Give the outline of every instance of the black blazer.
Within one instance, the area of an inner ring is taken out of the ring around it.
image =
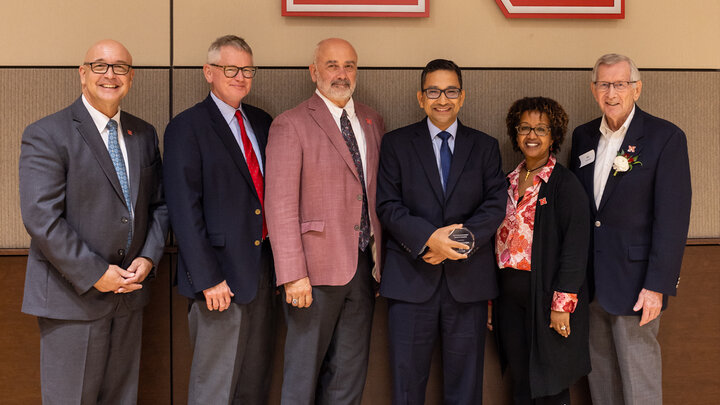
[[[617,315],[642,315],[632,310],[642,287],[663,294],[663,310],[667,305],[667,295],[675,295],[689,226],[691,203],[691,187],[689,161],[686,137],[683,131],[673,124],[646,113],[636,106],[636,110],[621,147],[626,153],[631,145],[643,165],[635,165],[632,170],[615,176],[610,172],[600,205],[597,209],[593,197],[594,161],[580,168],[580,156],[596,149],[601,135],[599,130],[601,117],[574,129],[570,166],[583,185],[589,198],[593,218],[590,263],[594,276],[594,289],[601,306],[610,313]]]
[[[459,122],[446,194],[443,191],[426,119],[391,132],[385,135],[382,142],[377,192],[377,210],[386,238],[386,253],[380,289],[382,296],[408,302],[420,303],[430,298],[440,281],[443,270],[451,293],[458,302],[474,302],[494,298],[497,294],[494,255],[491,240],[504,216],[505,208],[506,188],[497,141],[488,135],[465,126]],[[468,259],[433,266],[425,262],[419,256],[427,240],[436,229],[454,223],[463,223],[475,236],[475,248]]]
[[[179,248],[179,258],[176,281],[181,294],[190,298],[204,299],[203,290],[216,285],[225,280],[234,294],[233,302],[244,304],[253,300],[257,292],[260,274],[262,222],[261,205],[241,149],[210,95],[206,99],[173,118],[167,127],[164,137],[164,177],[167,185],[166,196],[171,222]],[[271,118],[265,111],[243,103],[243,109],[258,140],[263,162],[265,162],[265,149]]]
[[[530,339],[530,360],[529,364],[531,393],[533,397],[553,395],[569,387],[581,377],[589,373],[590,365],[588,346],[589,331],[588,324],[588,307],[589,299],[585,281],[590,233],[588,200],[581,184],[569,170],[557,162],[548,181],[540,186],[534,221],[530,279],[531,283],[531,323],[533,330]],[[555,291],[579,294],[575,311],[570,315],[571,335],[566,339],[549,327],[552,297]],[[503,336],[498,329],[498,343],[502,345]],[[504,305],[501,295],[496,302],[496,306]]]

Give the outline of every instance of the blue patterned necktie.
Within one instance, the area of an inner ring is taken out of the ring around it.
[[[438,135],[442,140],[442,143],[440,149],[440,162],[442,178],[442,182],[443,190],[446,190],[452,159],[452,153],[449,146],[448,140],[451,134],[445,131],[441,131]]]
[[[132,216],[131,203],[128,180],[125,163],[118,141],[118,130],[117,132],[118,123],[114,120],[110,120],[107,125],[109,134],[108,141],[108,149],[114,168],[115,168],[125,201],[127,207],[131,218]],[[129,248],[132,238],[132,225],[128,234],[127,244],[126,248]]]
[[[353,159],[362,187],[362,209],[360,226],[359,247],[361,251],[365,251],[369,243],[370,235],[370,231],[368,209],[368,204],[362,162],[357,141],[346,111],[343,110],[340,120],[342,134]]]

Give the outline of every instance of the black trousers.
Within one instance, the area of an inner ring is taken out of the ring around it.
[[[506,268],[500,270],[500,295],[496,305],[499,321],[497,325],[502,338],[501,347],[509,366],[509,372],[513,381],[512,388],[514,405],[565,405],[570,404],[570,396],[568,388],[555,395],[543,397],[532,398],[530,390],[529,371],[531,337],[533,329],[531,312],[530,271],[511,269]]]

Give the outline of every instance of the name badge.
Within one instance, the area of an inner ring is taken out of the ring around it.
[[[591,150],[579,156],[580,165],[578,166],[581,168],[595,161],[595,150]]]

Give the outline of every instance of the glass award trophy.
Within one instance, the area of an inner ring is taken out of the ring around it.
[[[458,253],[463,254],[469,253],[474,247],[474,237],[472,233],[466,227],[454,229],[449,235],[450,239],[463,244],[467,245],[470,249],[454,248]]]

